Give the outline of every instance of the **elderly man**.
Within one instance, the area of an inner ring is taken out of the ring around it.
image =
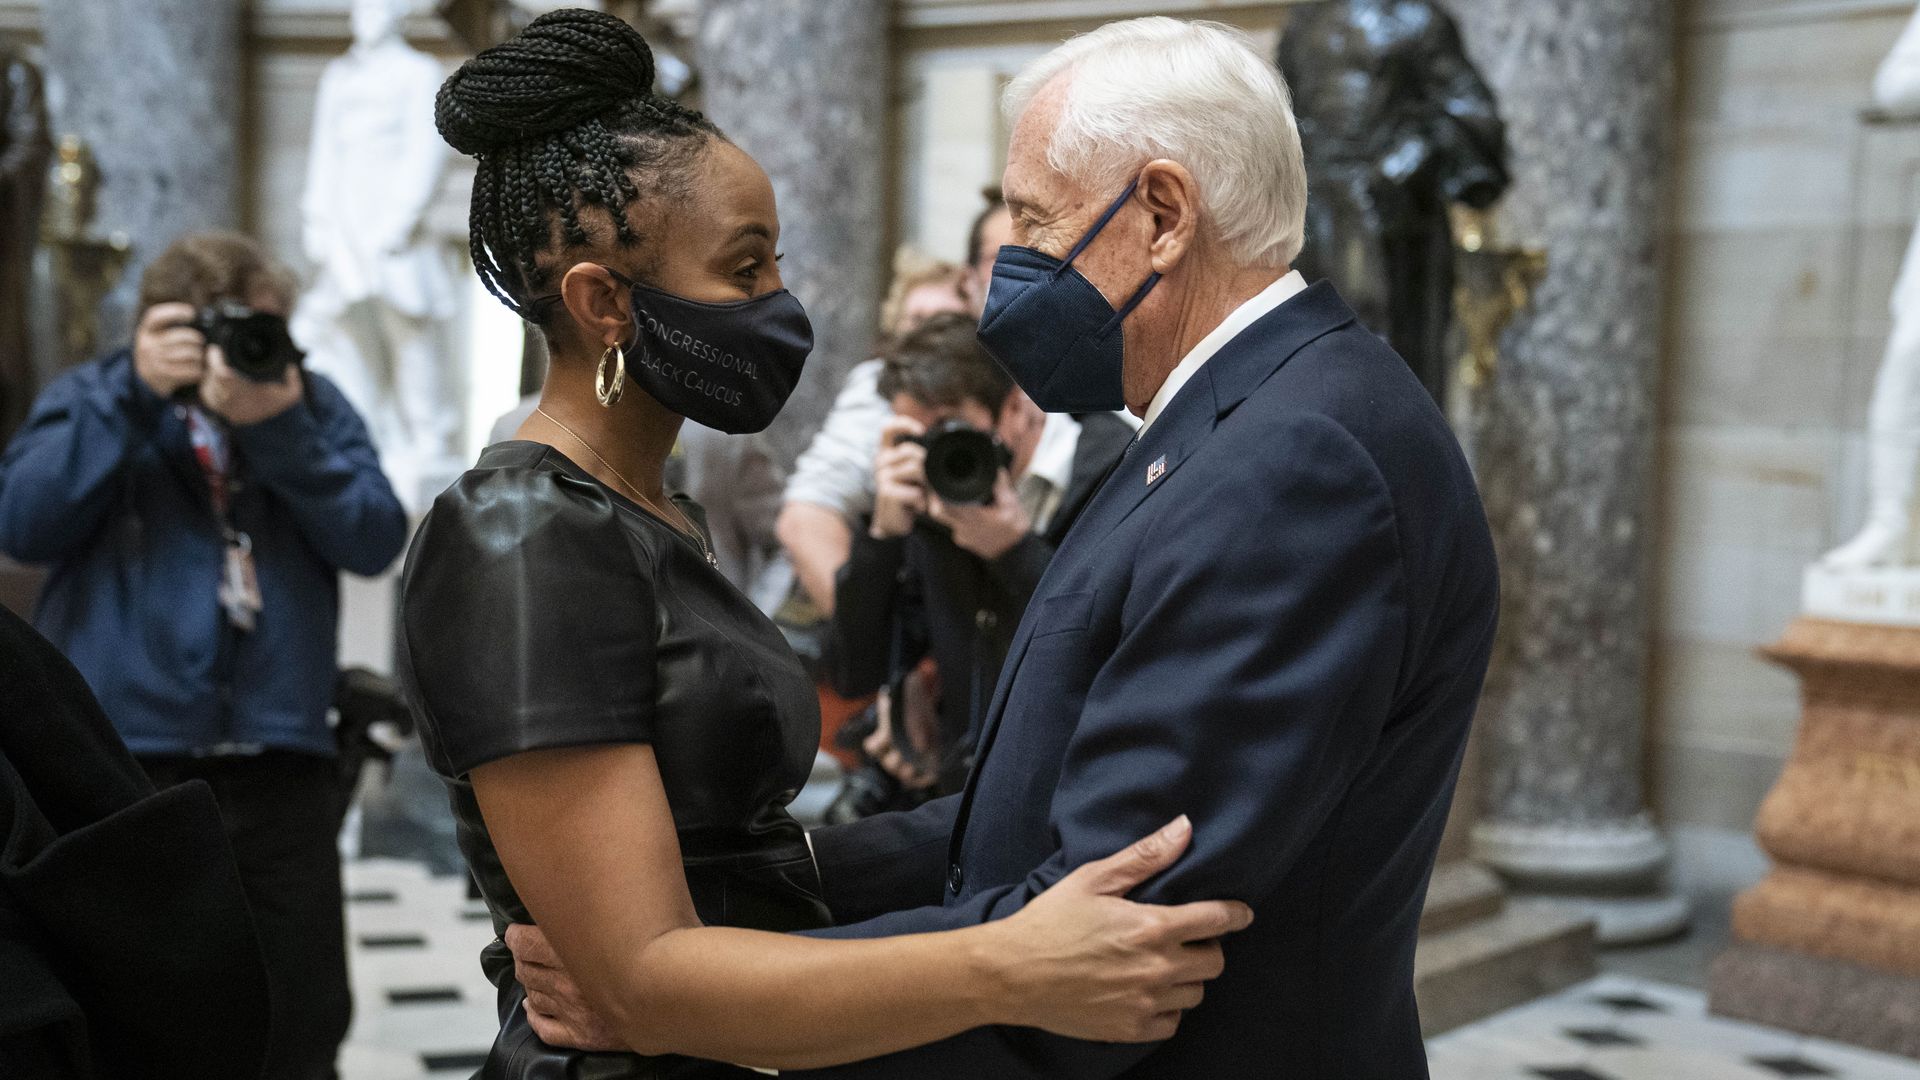
[[[1493,635],[1498,584],[1491,542],[1472,477],[1441,415],[1405,363],[1362,326],[1328,284],[1309,286],[1288,267],[1300,250],[1306,183],[1285,87],[1240,35],[1217,25],[1151,18],[1110,25],[1066,44],[1027,70],[1008,90],[1015,124],[1004,183],[1017,245],[1001,254],[980,335],[1038,405],[1054,411],[1129,408],[1144,420],[1139,436],[1059,548],[1012,641],[964,794],[814,834],[825,897],[845,938],[929,931],[1007,917],[1064,874],[1182,812],[1194,822],[1191,851],[1134,896],[1163,903],[1229,896],[1255,908],[1253,927],[1225,941],[1226,971],[1168,1041],[1153,1046],[1090,1045],[1019,1028],[983,1028],[929,1047],[806,1076],[850,1078],[1414,1078],[1427,1076],[1411,980],[1418,919]]]

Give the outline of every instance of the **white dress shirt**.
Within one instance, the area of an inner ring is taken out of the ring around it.
[[[1150,402],[1143,416],[1137,438],[1144,438],[1148,429],[1179,391],[1207,360],[1253,324],[1307,288],[1305,278],[1298,270],[1289,272],[1235,309],[1188,353],[1169,374]]]
[[[1027,470],[1015,484],[1016,493],[1031,522],[1031,531],[1037,534],[1046,532],[1071,483],[1074,460],[1082,428],[1079,421],[1065,413],[1049,413]]]

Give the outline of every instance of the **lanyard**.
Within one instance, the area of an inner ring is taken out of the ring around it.
[[[184,411],[194,455],[208,486],[213,512],[224,533],[232,534],[230,479],[233,474],[230,442],[215,420],[199,408],[188,406]]]
[[[237,487],[230,437],[216,419],[196,407],[184,406],[184,413],[195,458],[206,481],[212,510],[225,542],[225,557],[222,578],[217,591],[217,598],[230,624],[242,631],[253,631],[264,605],[257,579],[251,536],[235,526],[232,509],[233,494]]]

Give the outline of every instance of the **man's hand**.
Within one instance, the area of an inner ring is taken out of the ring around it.
[[[614,1035],[614,1028],[589,1006],[539,928],[530,924],[511,924],[504,937],[515,959],[515,976],[526,992],[525,1006],[531,1026],[540,1039],[553,1046],[590,1051],[624,1051],[629,1048]]]
[[[138,378],[160,397],[170,398],[183,389],[199,384],[205,375],[207,346],[204,336],[191,325],[196,315],[195,308],[185,303],[157,303],[143,312],[136,330],[133,349],[134,369]]]
[[[289,364],[278,381],[270,383],[258,382],[237,373],[226,362],[222,350],[215,345],[205,348],[206,374],[200,385],[200,400],[204,407],[236,426],[246,426],[262,422],[283,413],[300,401],[304,393],[303,377],[297,366]]]
[[[1009,473],[1003,468],[995,484],[992,502],[984,505],[947,503],[936,496],[930,496],[928,513],[931,518],[951,529],[954,544],[986,560],[998,559],[1028,535],[1032,527],[1032,521],[1016,496]]]
[[[894,416],[883,427],[874,466],[876,495],[869,535],[877,539],[895,539],[906,536],[911,530],[916,516],[926,511],[928,498],[925,483],[925,447],[908,440],[925,434],[924,426],[910,417]]]

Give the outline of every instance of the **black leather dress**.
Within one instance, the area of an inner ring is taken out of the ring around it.
[[[475,467],[438,498],[412,542],[403,577],[402,675],[429,760],[448,783],[460,841],[497,926],[532,921],[501,866],[465,776],[479,764],[531,749],[617,743],[652,745],[676,826],[693,901],[704,923],[776,931],[809,930],[829,923],[803,829],[785,810],[808,776],[818,741],[818,701],[810,678],[774,625],[707,561],[695,543],[542,443],[510,442],[489,447]],[[510,955],[497,939],[483,954],[483,966],[501,992],[502,1034],[481,1077],[746,1077],[746,1069],[686,1059],[555,1052],[534,1038],[523,1017]],[[677,504],[705,527],[698,505],[677,495]]]

